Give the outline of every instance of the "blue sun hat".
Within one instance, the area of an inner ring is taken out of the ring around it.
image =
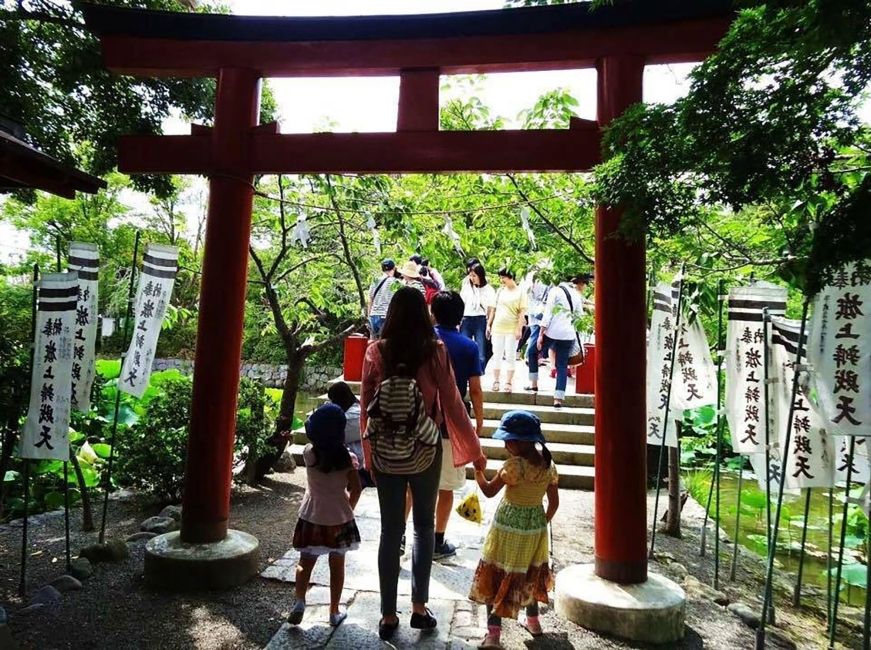
[[[310,414],[305,423],[305,429],[307,437],[317,447],[334,447],[344,443],[344,434],[346,422],[345,412],[337,405],[330,402],[322,405]]]
[[[505,413],[502,418],[499,426],[493,434],[494,439],[506,441],[514,440],[545,444],[546,441],[541,431],[541,420],[531,412],[522,410],[513,410]]]

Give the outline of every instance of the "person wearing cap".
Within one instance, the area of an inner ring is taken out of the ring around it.
[[[516,618],[521,608],[526,610],[525,628],[535,637],[542,635],[538,603],[548,603],[548,591],[555,585],[549,562],[549,544],[547,527],[559,507],[558,474],[541,430],[540,420],[532,413],[521,409],[506,412],[492,438],[505,442],[508,458],[490,482],[481,471],[475,470],[475,479],[484,496],[491,498],[505,488],[505,494],[495,513],[492,525],[486,537],[470,591],[471,600],[485,604],[488,612],[488,632],[479,648],[502,648],[500,641],[502,617]],[[547,511],[541,501],[547,495]]]
[[[370,332],[372,340],[379,338],[390,302],[395,292],[403,284],[395,276],[396,265],[392,259],[384,259],[381,263],[382,276],[374,280],[369,291],[368,317],[370,325]]]
[[[539,330],[537,341],[530,340],[530,345],[535,345],[539,351],[549,346],[553,350],[555,358],[556,382],[553,405],[558,408],[562,406],[564,400],[568,374],[568,361],[574,346],[579,343],[578,335],[574,323],[584,312],[584,307],[590,303],[583,297],[583,292],[589,282],[590,274],[578,274],[563,282],[549,292]],[[538,391],[538,362],[534,355],[528,355],[527,361],[530,384],[528,388],[533,391]]]
[[[338,610],[344,582],[344,556],[347,551],[358,549],[361,540],[354,516],[354,509],[362,492],[356,458],[345,445],[346,415],[338,404],[326,403],[314,411],[305,422],[305,430],[310,442],[303,450],[303,461],[306,468],[307,484],[293,537],[293,547],[300,553],[295,582],[295,601],[287,620],[295,626],[302,622],[306,605],[306,593],[313,569],[319,556],[329,555],[330,579],[330,602],[329,621],[331,626],[338,626],[347,616]]]
[[[402,277],[405,285],[417,289],[422,295],[426,296],[426,288],[422,281],[418,265],[409,260],[399,269],[399,273]]]

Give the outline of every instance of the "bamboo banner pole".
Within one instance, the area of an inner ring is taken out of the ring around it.
[[[68,461],[63,461],[63,487],[64,509],[65,539],[65,553],[66,570],[69,574],[71,570],[70,528],[70,509],[68,479]],[[61,241],[59,235],[56,239],[56,269],[58,273],[62,273],[62,264]]]
[[[23,461],[23,473],[24,505],[22,535],[21,560],[19,590],[19,595],[26,596],[26,577],[27,555],[28,525],[29,485],[29,478],[30,460],[26,458]],[[32,274],[31,336],[29,366],[28,374],[32,381],[35,352],[35,340],[37,315],[38,283],[40,272],[38,264],[34,264]]]
[[[111,481],[121,396],[121,374],[120,369],[116,388],[115,404],[110,442],[110,447],[107,471],[105,483],[105,489],[99,538],[100,543],[104,543],[108,507],[109,493],[111,489]],[[133,308],[133,300],[135,288],[136,268],[140,238],[140,232],[137,230],[134,241],[133,260],[131,266],[130,280],[128,290],[127,306],[122,339],[121,365],[123,369],[123,362],[127,347]]]
[[[771,540],[769,544],[763,605],[756,637],[756,650],[764,650],[765,642],[765,626],[767,622],[772,599],[773,572],[777,538],[782,507],[785,483],[785,477],[780,477],[777,503]],[[804,349],[806,327],[810,300],[806,297],[803,303],[800,331],[796,349],[795,361],[785,439],[781,464],[784,468],[788,466],[788,458],[795,408],[795,396],[798,391],[798,387],[802,354]]]
[[[833,525],[834,503],[834,480],[829,492],[828,511],[828,541],[827,564],[827,630],[832,624],[832,567]]]
[[[648,557],[653,560],[655,547],[659,499],[661,491],[661,480],[663,453],[665,446],[670,412],[670,402],[677,351],[680,335],[680,324],[682,313],[682,303],[684,284],[685,265],[681,264],[680,279],[677,304],[677,314],[675,318],[674,335],[672,344],[670,370],[666,402],[663,422],[664,422],[662,438],[659,451],[657,465],[656,494],[652,524],[651,543]]]
[[[741,454],[742,465],[739,469],[738,480],[736,513],[735,532],[733,538],[733,551],[730,570],[730,581],[734,581],[736,578],[737,560],[739,555],[739,540],[741,505],[741,494],[743,487],[743,474],[744,456]]]
[[[718,323],[716,344],[717,360],[717,399],[716,448],[714,474],[709,490],[701,532],[700,556],[704,557],[706,553],[706,544],[707,526],[712,499],[715,488],[716,492],[715,569],[714,583],[718,584],[719,562],[719,534],[720,502],[720,467],[722,460],[722,435],[723,431],[722,422],[722,366],[725,353],[723,341],[723,310],[726,298],[724,294],[725,282],[721,279],[718,283],[717,295],[718,303]]]
[[[804,510],[804,516],[801,540],[799,562],[797,577],[793,595],[793,599],[792,603],[797,609],[800,605],[802,581],[803,579],[803,566],[805,555],[806,542],[811,498],[811,488],[806,488],[806,496]]]
[[[770,370],[770,349],[769,345],[770,319],[769,311],[766,306],[763,310],[763,396],[765,406],[765,421],[764,426],[765,448],[765,477],[766,517],[767,521],[766,536],[768,547],[771,548],[772,540],[771,483],[771,446],[770,425],[771,419],[770,414],[771,404],[769,387],[771,383]],[[768,623],[775,624],[775,608],[772,604],[768,609],[769,615]],[[785,461],[781,473],[785,470]],[[785,481],[783,475],[780,481]],[[793,392],[792,399],[796,396]]]
[[[850,493],[852,477],[853,464],[855,460],[854,454],[855,450],[855,437],[850,438],[849,456],[850,462],[847,468],[846,483],[846,489],[843,508],[843,514],[839,538],[839,547],[834,588],[831,620],[829,628],[829,649],[834,650],[835,639],[837,626],[837,620],[840,598],[840,590],[842,574],[844,550],[846,533],[846,525],[850,500]]]

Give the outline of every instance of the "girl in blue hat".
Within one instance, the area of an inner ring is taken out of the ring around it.
[[[298,624],[303,620],[306,593],[312,571],[319,556],[328,554],[330,571],[330,624],[337,627],[347,615],[339,612],[339,604],[344,582],[344,556],[347,551],[357,549],[361,540],[353,512],[362,491],[355,457],[344,444],[346,417],[339,405],[327,403],[315,410],[305,422],[306,433],[311,442],[304,448],[303,457],[307,474],[307,487],[299,512],[299,516],[293,538],[293,547],[300,552],[295,585],[296,600],[288,617],[289,623]]]
[[[487,535],[470,592],[470,599],[488,605],[488,633],[478,648],[501,648],[501,617],[517,618],[520,608],[526,609],[525,627],[534,636],[541,636],[538,603],[548,603],[548,592],[553,586],[553,577],[549,564],[549,547],[547,526],[559,506],[558,475],[541,431],[540,419],[528,411],[516,410],[505,414],[492,438],[504,441],[509,456],[492,481],[488,481],[482,471],[475,470],[475,478],[484,496],[493,497],[506,487],[505,495],[496,512],[493,523]],[[542,499],[547,494],[547,511],[543,506]]]

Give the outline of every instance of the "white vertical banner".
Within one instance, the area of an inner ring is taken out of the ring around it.
[[[142,271],[140,276],[133,315],[133,333],[124,361],[119,379],[119,389],[136,397],[141,397],[149,383],[152,365],[162,324],[171,295],[177,271],[178,247],[148,243],[144,254]]]
[[[829,283],[814,299],[814,309],[810,324],[808,360],[814,371],[814,383],[828,430],[840,435],[871,436],[871,260],[849,264],[834,274]]]
[[[661,446],[664,434],[666,446],[677,447],[676,428],[674,424],[675,414],[673,408],[669,408],[668,422],[665,421],[666,404],[668,400],[672,357],[674,347],[675,323],[675,306],[678,296],[672,297],[672,287],[665,283],[660,283],[653,289],[653,308],[648,342],[647,359],[647,444]]]
[[[850,455],[850,446],[851,436],[834,436],[835,440],[836,454],[834,473],[834,482],[839,483],[846,483],[849,470],[851,483],[867,483],[871,478],[871,462],[868,455],[868,446],[864,437],[855,437],[855,447],[853,456]]]
[[[805,371],[799,370],[799,384],[790,409],[795,371],[795,361],[801,326],[801,321],[775,317],[771,319],[770,336],[770,376],[775,380],[770,389],[772,416],[781,457],[786,459],[784,474],[787,487],[796,488],[831,487],[834,468],[834,445],[816,405],[808,395],[809,378]],[[787,426],[791,427],[789,449],[786,448]],[[807,340],[802,341],[803,357],[806,350]],[[788,420],[792,410],[792,422]]]
[[[771,424],[771,418],[764,400],[764,346],[763,311],[766,307],[770,316],[782,316],[786,311],[787,289],[763,281],[748,287],[737,287],[730,289],[728,299],[728,322],[726,344],[726,415],[730,429],[733,451],[744,454],[765,454],[765,427],[766,417]],[[771,427],[772,441],[776,439],[775,430]]]
[[[680,324],[681,333],[678,346],[672,391],[673,406],[677,408],[674,416],[678,416],[684,410],[717,404],[717,389],[716,370],[712,360],[707,338],[699,319],[695,318],[691,324],[687,322],[685,309]]]
[[[73,408],[81,412],[88,412],[90,408],[90,395],[95,376],[95,362],[98,308],[98,278],[99,256],[98,249],[95,244],[79,242],[71,242],[68,261],[68,270],[77,273],[79,282],[74,330],[74,346],[73,351],[71,401]]]
[[[71,400],[71,371],[73,355],[73,338],[77,303],[78,281],[76,273],[45,274],[39,281],[30,402],[20,444],[20,457],[32,459],[53,459],[65,461],[69,460],[69,442],[68,437]]]

